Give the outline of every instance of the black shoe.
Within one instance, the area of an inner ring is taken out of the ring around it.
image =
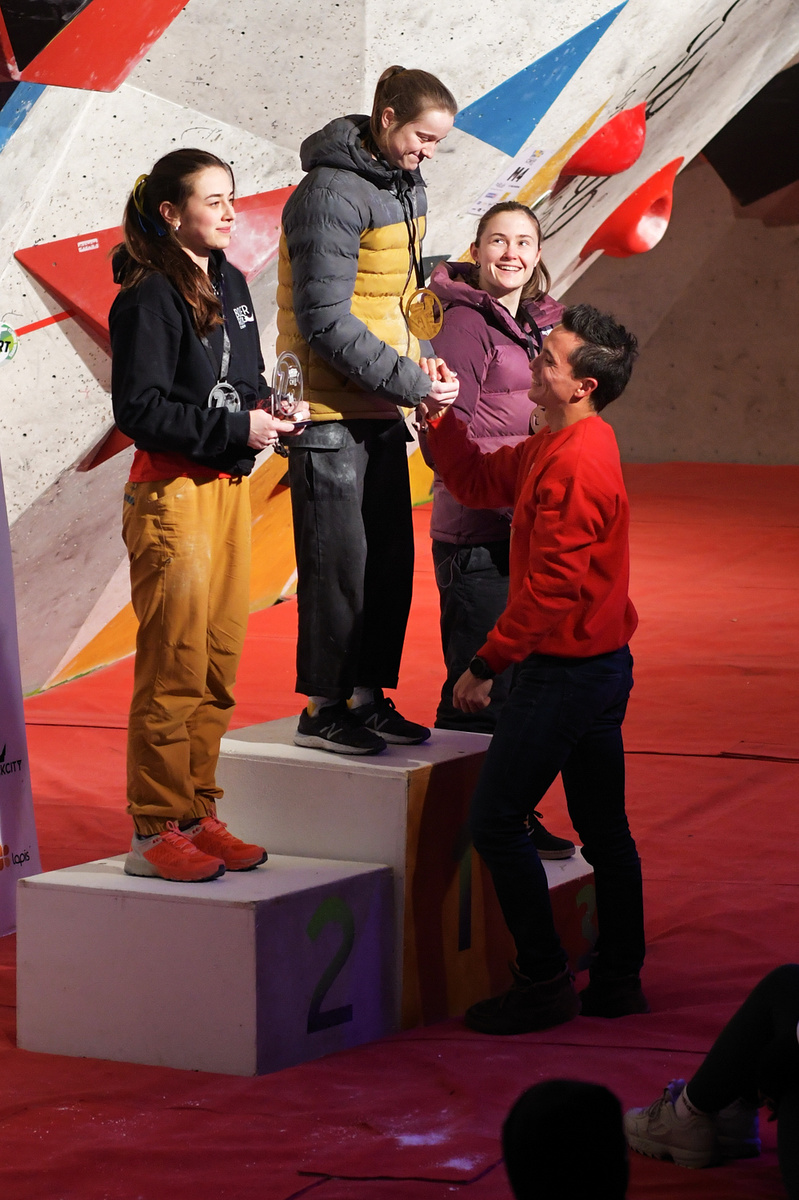
[[[541,823],[539,819],[541,814],[536,811],[528,816],[527,822],[528,834],[542,860],[556,860],[572,857],[576,851],[575,845],[571,840],[558,837],[550,833]]]
[[[607,976],[595,976],[591,978],[588,985],[579,995],[582,1015],[606,1018],[615,1018],[629,1015],[650,1013],[650,1008],[641,987],[640,978],[637,974],[619,977]]]
[[[429,728],[409,721],[402,717],[396,709],[392,700],[384,695],[381,689],[374,689],[375,701],[350,709],[351,714],[364,726],[371,730],[386,742],[393,744],[413,745],[424,742],[430,738],[431,732]]]
[[[467,1010],[464,1020],[469,1028],[484,1033],[500,1035],[510,1035],[547,1029],[569,1021],[578,1015],[580,1010],[579,1000],[573,985],[573,977],[567,968],[552,979],[534,984],[511,964],[514,981],[512,988],[499,996],[476,1003]]]
[[[296,745],[351,755],[374,755],[386,750],[386,742],[354,716],[345,700],[321,708],[311,717],[306,708],[300,715],[297,729],[293,740]]]

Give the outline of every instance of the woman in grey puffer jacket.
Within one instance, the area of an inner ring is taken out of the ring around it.
[[[388,743],[413,744],[427,739],[430,729],[402,718],[382,689],[396,687],[412,590],[413,538],[403,408],[414,408],[425,398],[447,400],[457,394],[457,381],[432,380],[419,365],[420,346],[406,324],[406,304],[418,285],[426,209],[420,167],[450,130],[458,106],[444,85],[429,73],[393,67],[380,76],[371,118],[354,116],[337,119],[302,144],[302,163],[308,173],[284,208],[278,284],[278,349],[295,351],[302,365],[313,424],[290,451],[290,477],[298,576],[297,691],[309,696],[294,739],[297,744],[345,754],[376,754]]]

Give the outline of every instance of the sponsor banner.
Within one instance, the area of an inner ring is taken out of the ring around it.
[[[498,180],[476,200],[467,211],[471,214],[481,216],[493,205],[502,201],[514,200],[522,188],[551,156],[552,149],[528,145],[509,163]]]
[[[33,810],[21,685],[11,551],[2,475],[0,465],[0,937],[15,930],[15,889],[18,878],[38,873],[41,869]]]

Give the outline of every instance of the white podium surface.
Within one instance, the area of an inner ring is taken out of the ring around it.
[[[458,760],[475,763],[475,777],[490,742],[489,736],[436,729],[429,742],[418,746],[390,746],[378,756],[351,756],[294,746],[292,740],[298,720],[292,717],[237,730],[223,738],[217,777],[226,794],[219,804],[219,814],[243,840],[267,839],[263,844],[281,854],[302,854],[389,864],[397,873],[400,892],[406,863],[408,787],[415,776],[425,776]]]
[[[463,1012],[470,1002],[501,990],[511,982],[506,962],[515,955],[488,874],[471,848],[468,826],[469,801],[491,738],[485,735],[435,729],[429,743],[411,747],[390,746],[379,756],[348,756],[294,746],[295,717],[232,731],[223,739],[217,777],[226,794],[218,803],[219,815],[240,838],[266,845],[271,852],[385,863],[394,871],[396,928],[396,991],[399,1019],[405,1028]],[[579,853],[573,859],[545,864],[554,905],[563,909],[564,942],[575,965],[586,952],[593,908],[592,870]]]
[[[394,930],[391,872],[385,866],[272,855],[265,866],[197,885],[125,876],[122,856],[22,879],[18,888],[18,1043],[23,1049],[245,1075],[261,1074],[377,1038],[396,1029],[393,988]]]

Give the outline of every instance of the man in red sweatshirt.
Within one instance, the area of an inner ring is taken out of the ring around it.
[[[509,1034],[547,1028],[583,1014],[608,1017],[648,1011],[639,976],[645,953],[640,860],[626,820],[622,726],[632,682],[632,659],[627,645],[638,620],[629,596],[628,505],[614,433],[598,414],[626,387],[637,352],[636,339],[612,319],[586,304],[567,309],[532,364],[531,398],[539,431],[519,445],[482,455],[453,414],[431,415],[428,441],[447,488],[465,505],[483,508],[513,506],[508,605],[454,689],[454,704],[468,713],[487,705],[494,675],[515,664],[514,684],[492,739],[472,803],[471,823],[474,845],[490,869],[503,913],[518,950],[513,986],[505,994],[474,1004],[466,1014],[467,1025],[486,1033]],[[570,815],[594,871],[599,934],[587,986],[579,998],[553,921],[546,874],[525,827],[525,820],[560,772]]]

